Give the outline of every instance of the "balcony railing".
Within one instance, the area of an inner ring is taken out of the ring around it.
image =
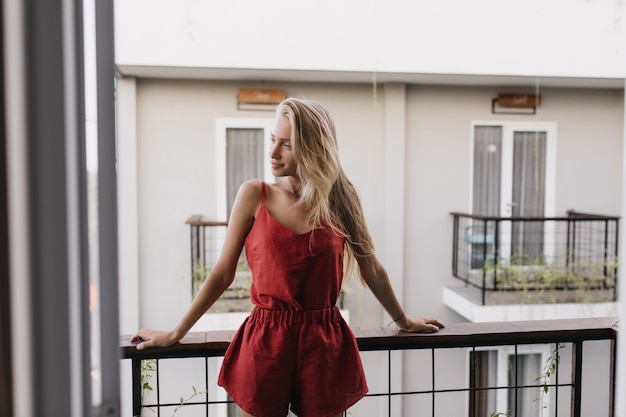
[[[437,334],[412,334],[397,332],[390,328],[354,329],[372,392],[353,407],[358,409],[349,415],[370,416],[430,416],[449,415],[475,417],[489,415],[508,416],[535,415],[579,417],[585,415],[613,416],[615,393],[615,345],[617,336],[616,319],[612,318],[486,323],[451,323]],[[125,335],[121,339],[123,358],[128,359],[132,368],[133,416],[140,416],[144,407],[152,410],[145,415],[172,417],[184,407],[186,416],[234,416],[226,408],[230,403],[223,393],[221,400],[215,387],[216,367],[208,362],[224,354],[234,333],[230,330],[188,334],[180,343],[168,348],[156,348],[138,351]],[[184,372],[182,381],[168,381],[167,371],[181,367],[181,361],[193,361],[194,371],[202,370],[203,374],[192,388],[192,372]],[[403,362],[402,390],[396,386],[398,367],[393,363],[401,358]],[[380,371],[381,364],[386,364],[386,370]]]
[[[212,221],[206,220],[200,215],[191,215],[185,223],[190,229],[190,271],[191,293],[193,297],[204,280],[212,265],[216,262],[223,243],[228,221]],[[249,300],[249,290],[251,282],[251,274],[245,259],[245,254],[242,253],[237,266],[237,270],[234,281],[218,301],[212,308],[211,312],[221,312],[250,311],[252,306]],[[344,294],[342,290],[338,300],[338,307],[343,308]]]
[[[201,215],[191,215],[185,224],[190,227],[190,253],[191,293],[195,294],[197,291],[202,278],[197,275],[201,275],[217,260],[218,252],[225,235],[225,231],[228,224],[228,221],[208,221],[203,219]]]
[[[479,289],[482,304],[514,303],[519,305],[521,293],[526,297],[525,302],[540,304],[546,302],[603,302],[616,300],[618,233],[619,218],[569,211],[567,217],[540,218],[536,217],[498,217],[453,213],[453,247],[452,268],[453,276],[463,281],[467,286]]]

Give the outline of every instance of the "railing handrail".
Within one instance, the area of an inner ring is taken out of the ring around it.
[[[618,319],[613,317],[591,318],[475,323],[451,323],[437,333],[413,333],[399,332],[390,327],[361,328],[357,326],[353,329],[360,351],[463,347],[566,342],[574,342],[584,340],[616,340],[617,336]],[[208,331],[206,332],[190,332],[178,344],[165,348],[152,348],[140,351],[136,349],[137,342],[129,342],[130,336],[121,336],[120,344],[122,352],[122,359],[139,359],[189,357],[210,357],[223,356],[236,331]]]
[[[567,212],[568,216],[577,218],[582,217],[593,219],[614,220],[618,220],[621,218],[618,216],[611,216],[607,215],[599,214],[584,212],[580,212],[570,209],[571,210],[567,210]]]
[[[185,223],[186,225],[195,226],[226,226],[228,225],[228,221],[214,221],[204,220],[202,215],[191,215],[187,220]]]
[[[612,220],[619,220],[620,216],[611,216],[595,214],[582,213],[571,210],[568,211],[568,216],[562,217],[523,216],[510,216],[506,217],[500,216],[492,216],[472,214],[460,212],[450,212],[450,215],[469,218],[478,220],[495,221],[570,221],[574,220],[577,221]]]

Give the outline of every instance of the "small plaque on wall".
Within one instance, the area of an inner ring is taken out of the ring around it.
[[[530,94],[498,94],[498,100],[497,104],[502,107],[538,107],[540,103],[540,95]]]
[[[512,93],[500,93],[497,98],[492,99],[492,113],[497,114],[510,114],[531,115],[536,114],[536,110],[540,103],[540,95],[536,94]]]
[[[286,91],[283,89],[247,89],[241,88],[238,92],[237,100],[239,109],[250,110],[274,110],[275,106],[286,98]]]

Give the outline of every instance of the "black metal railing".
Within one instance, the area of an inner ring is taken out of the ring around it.
[[[193,299],[204,281],[212,265],[216,262],[224,240],[228,221],[212,221],[206,220],[200,215],[191,215],[185,223],[190,229],[190,272],[191,294]],[[211,308],[211,312],[236,312],[251,311],[252,305],[248,297],[252,278],[246,259],[244,250],[239,258],[234,281],[216,303]],[[336,302],[338,307],[343,308],[345,293],[342,289]]]
[[[204,219],[199,215],[193,215],[184,223],[190,227],[190,271],[191,293],[193,298],[204,281],[212,266],[216,262],[224,240],[228,221],[209,221]],[[251,282],[251,274],[245,258],[245,254],[243,252],[239,259],[234,280],[231,285],[214,305],[210,312],[234,312],[249,311],[252,307],[249,298],[249,290]]]
[[[611,318],[487,323],[452,323],[436,334],[413,334],[397,332],[390,328],[354,329],[362,356],[370,354],[383,355],[384,360],[372,358],[376,365],[387,362],[386,384],[373,380],[365,357],[366,372],[370,386],[387,386],[381,390],[374,390],[354,406],[362,416],[416,416],[414,402],[419,404],[419,416],[454,415],[473,417],[488,415],[547,415],[554,416],[613,415],[615,394],[615,346],[617,335],[617,319]],[[217,407],[232,403],[226,399],[218,399],[213,393],[216,373],[209,360],[224,354],[234,333],[230,330],[189,334],[179,343],[171,347],[138,351],[125,335],[120,339],[124,359],[129,359],[132,365],[133,416],[139,416],[144,408],[152,409],[143,415],[173,417],[181,407],[186,409],[185,416],[234,416],[234,412],[218,411]],[[190,373],[184,373],[185,382],[170,382],[161,374],[167,368],[178,368],[180,364],[167,366],[167,361],[195,361],[200,360],[204,374],[198,377],[202,386],[191,388]],[[507,351],[507,361],[498,365],[509,376],[503,380],[490,380],[486,375],[499,373],[480,352]],[[425,386],[406,383],[399,390],[393,383],[397,353],[403,356],[404,381],[410,381],[407,376],[418,377]],[[529,372],[523,365],[524,361],[542,350],[546,353],[532,378],[522,377]]]
[[[208,268],[216,261],[225,233],[228,221],[208,221],[203,219],[201,215],[193,215],[184,223],[190,227],[190,257],[191,291],[192,295],[196,293]]]
[[[517,292],[532,297],[534,302],[592,302],[616,300],[616,289],[619,217],[604,216],[569,211],[567,217],[498,217],[453,213],[453,245],[452,268],[453,276],[464,281],[466,285],[481,290],[482,305],[496,302],[489,297],[490,293]]]

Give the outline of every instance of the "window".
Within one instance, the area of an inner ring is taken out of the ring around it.
[[[548,347],[528,346],[508,346],[495,349],[474,350],[469,352],[469,384],[470,390],[468,416],[484,417],[500,413],[522,417],[532,417],[540,415],[545,406],[545,414],[549,416],[549,397],[541,397],[541,389],[538,385],[537,378],[541,373],[543,364],[547,362],[549,356]]]
[[[227,213],[229,218],[231,211],[238,188],[246,180],[258,178],[263,178],[264,156],[263,148],[264,138],[264,129],[260,128],[227,128],[226,133],[226,191]]]
[[[473,214],[486,216],[507,217],[549,217],[554,215],[556,132],[555,123],[537,122],[522,123],[504,122],[475,122],[472,127],[472,152],[471,199],[470,206]],[[524,259],[535,259],[542,256],[550,258],[548,241],[553,235],[542,222],[504,222],[499,234],[512,237],[508,240],[507,247],[498,247],[498,254],[508,254]],[[487,230],[485,239],[493,240],[495,230]],[[483,264],[475,264],[472,268],[480,268]],[[480,255],[476,259],[483,259]]]
[[[229,217],[233,202],[238,188],[245,180],[257,178],[274,181],[269,164],[269,140],[274,118],[219,118],[216,122],[216,169],[218,208],[218,218],[225,219]]]

